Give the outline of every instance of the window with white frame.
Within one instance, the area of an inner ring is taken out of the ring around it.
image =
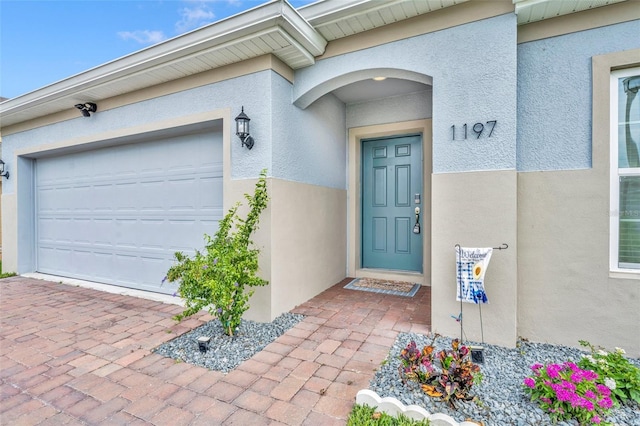
[[[611,269],[621,271],[626,270],[640,272],[640,67],[611,72],[611,79],[611,213]]]

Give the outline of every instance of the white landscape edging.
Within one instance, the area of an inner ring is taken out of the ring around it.
[[[358,392],[356,396],[356,404],[369,406],[379,411],[390,415],[396,417],[401,414],[413,420],[420,421],[426,419],[430,421],[433,426],[478,426],[477,423],[467,421],[459,422],[447,415],[442,413],[431,414],[420,406],[414,405],[410,405],[406,406],[396,398],[390,397],[381,398],[377,393],[368,389],[363,389]]]

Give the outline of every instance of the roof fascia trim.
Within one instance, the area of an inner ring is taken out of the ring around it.
[[[371,0],[343,0],[338,2],[322,1],[314,3],[301,7],[298,11],[305,19],[314,25],[324,24],[331,21],[367,11],[375,7],[382,7],[398,0],[378,0],[373,7]]]
[[[559,16],[518,26],[518,35],[517,40],[518,44],[544,39],[602,27],[631,21],[640,19],[640,8],[632,2],[620,2],[601,7],[581,11],[574,13]]]
[[[312,58],[323,53],[327,42],[288,2],[280,0],[273,1],[166,41],[103,64],[36,90],[0,103],[0,117],[25,110],[37,104],[50,101],[89,87],[96,87],[176,61],[205,50],[220,47],[261,35],[270,30],[283,31],[296,41],[295,45],[305,57]]]
[[[328,43],[320,33],[296,10],[286,2],[283,2],[283,7],[278,22],[282,28],[289,32],[297,42],[301,45],[314,57],[323,54]]]

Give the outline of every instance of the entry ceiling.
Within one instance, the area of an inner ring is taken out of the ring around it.
[[[392,96],[399,96],[422,91],[428,90],[432,87],[418,82],[408,80],[388,78],[383,81],[365,80],[347,85],[333,91],[333,94],[346,104],[354,104],[387,97]]]

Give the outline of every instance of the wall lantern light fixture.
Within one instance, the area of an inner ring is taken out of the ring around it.
[[[8,180],[10,175],[8,171],[5,171],[5,163],[0,158],[0,176],[3,176],[7,178]]]
[[[92,112],[96,112],[97,110],[97,106],[95,103],[91,103],[87,102],[88,103],[80,103],[75,105],[76,108],[80,110],[84,117],[90,117],[90,113]]]
[[[236,135],[240,138],[242,142],[242,146],[246,146],[250,151],[254,144],[254,140],[249,131],[249,125],[250,119],[244,112],[243,106],[241,113],[235,118],[236,124]]]

